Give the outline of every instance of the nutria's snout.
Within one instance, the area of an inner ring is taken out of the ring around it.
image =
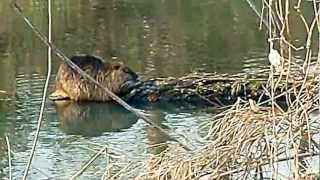
[[[137,80],[138,79],[138,75],[129,68],[128,67],[124,67],[123,71],[129,75],[129,80]]]
[[[135,72],[134,72],[128,67],[121,62],[113,62],[111,63],[112,69],[112,71],[116,71],[116,73],[121,75],[122,76],[122,80],[125,84],[127,82],[125,81],[137,80],[138,76]]]
[[[84,71],[104,86],[114,93],[120,95],[120,94],[134,86],[131,85],[138,81],[138,75],[129,68],[120,62],[116,62],[104,61],[98,57],[87,55],[82,55],[78,56],[72,56],[71,61],[80,67]],[[56,87],[54,93],[51,94],[50,99],[55,100],[62,100],[69,99],[77,101],[111,101],[112,99],[100,88],[92,82],[86,78],[82,77],[79,73],[72,69],[67,63],[63,63],[59,68],[56,78]]]

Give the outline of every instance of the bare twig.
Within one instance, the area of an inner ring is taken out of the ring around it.
[[[79,176],[88,168],[89,168],[92,163],[102,154],[107,150],[107,146],[103,146],[105,147],[101,148],[101,150],[94,155],[83,167],[70,178],[70,180],[72,180]]]
[[[47,67],[48,67],[45,85],[43,90],[43,94],[42,99],[40,111],[38,121],[36,133],[34,137],[33,144],[29,158],[24,172],[23,179],[24,180],[26,179],[32,162],[36,147],[38,139],[40,132],[43,116],[45,105],[47,92],[51,74],[51,47],[48,47],[48,63]],[[51,43],[52,41],[52,27],[51,4],[51,0],[48,0],[48,42]]]
[[[12,178],[12,173],[11,158],[11,151],[10,144],[8,136],[6,136],[5,139],[6,139],[7,147],[8,158],[9,172],[9,180],[13,179]]]

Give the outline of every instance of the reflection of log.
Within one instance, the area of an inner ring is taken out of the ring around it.
[[[224,77],[220,75],[205,73],[201,74],[193,74],[180,78],[160,78],[148,80],[143,82],[139,82],[132,86],[121,95],[123,99],[134,104],[141,103],[152,103],[159,102],[157,103],[168,102],[191,103],[196,105],[203,104],[209,104],[217,106],[233,103],[239,97],[246,99],[250,98],[254,99],[267,97],[263,88],[268,80],[260,79],[249,80],[243,77]]]
[[[70,101],[58,101],[54,104],[56,104],[57,113],[61,128],[68,134],[80,134],[86,136],[96,136],[109,131],[121,131],[121,129],[130,128],[137,120],[135,115],[115,104],[105,103],[77,103]]]

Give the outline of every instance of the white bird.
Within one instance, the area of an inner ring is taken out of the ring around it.
[[[275,68],[276,72],[282,71],[281,70],[281,57],[278,51],[274,49],[273,48],[273,44],[271,43],[270,47],[270,51],[268,57],[269,61],[274,68]]]

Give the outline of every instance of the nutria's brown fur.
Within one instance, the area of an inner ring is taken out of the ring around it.
[[[60,65],[56,78],[55,91],[51,95],[51,99],[55,100],[68,99],[79,101],[110,101],[111,99],[103,90],[86,78],[82,77],[79,73],[72,69],[66,62]],[[100,83],[106,87],[111,91],[116,94],[120,93],[122,87],[126,82],[134,80],[134,82],[137,78],[137,75],[130,69],[121,63],[119,62],[104,62],[100,59],[96,57],[88,55],[83,55],[79,56],[75,56],[71,58],[71,61],[77,65],[83,70]]]

